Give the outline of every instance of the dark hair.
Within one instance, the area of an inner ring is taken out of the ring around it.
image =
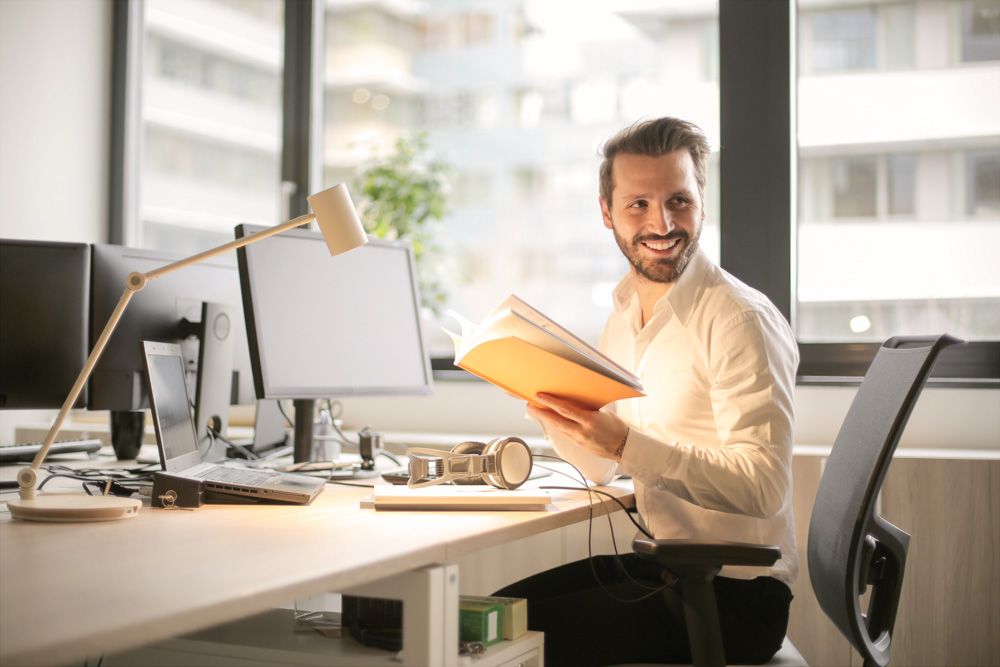
[[[700,194],[703,200],[707,177],[707,165],[710,147],[704,134],[699,127],[687,121],[670,117],[663,117],[656,119],[640,121],[620,131],[605,143],[601,152],[603,159],[600,169],[600,197],[609,208],[614,186],[612,172],[614,158],[620,153],[632,154],[656,157],[681,149],[686,149],[691,155],[695,170],[695,175]]]

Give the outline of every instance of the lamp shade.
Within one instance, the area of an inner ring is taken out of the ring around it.
[[[331,255],[337,255],[365,244],[368,238],[346,187],[343,183],[310,196],[307,198]]]

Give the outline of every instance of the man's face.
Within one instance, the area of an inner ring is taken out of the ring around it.
[[[615,157],[612,168],[613,182],[612,202],[601,202],[605,226],[613,231],[618,245],[639,278],[656,283],[671,283],[680,276],[697,248],[705,215],[697,184],[692,158],[686,150],[680,150],[657,157],[621,153]]]

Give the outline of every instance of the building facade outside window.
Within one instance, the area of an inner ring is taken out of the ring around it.
[[[284,3],[280,0],[145,0],[143,7],[143,39],[141,85],[141,176],[138,186],[136,219],[124,235],[126,245],[163,249],[186,255],[232,240],[236,223],[277,224],[281,211],[280,178]]]
[[[610,290],[627,268],[601,222],[597,190],[598,148],[607,137],[637,118],[676,114],[703,126],[713,147],[703,244],[714,259],[719,257],[719,84],[718,6],[715,0],[635,0],[575,3],[571,14],[560,0],[431,0],[424,2],[325,0],[323,58],[324,120],[321,139],[324,185],[352,180],[358,169],[403,132],[426,131],[434,153],[455,165],[441,238],[456,266],[448,278],[449,306],[474,320],[513,291],[585,338],[595,342],[610,305]],[[798,0],[798,207],[795,225],[794,327],[801,342],[877,342],[891,335],[946,331],[973,340],[1000,340],[1000,160],[1000,12],[994,0],[922,0],[854,2]],[[228,240],[236,222],[272,224],[284,218],[280,170],[284,3],[280,0],[146,0],[142,107],[143,172],[138,220],[124,235],[128,244],[190,252]],[[450,342],[431,324],[432,351],[447,356]]]
[[[820,0],[799,0],[799,95],[798,99],[799,189],[796,331],[801,342],[879,341],[893,335],[945,332],[972,340],[1000,339],[1000,268],[992,259],[1000,250],[1000,208],[996,204],[1000,178],[1000,53],[992,49],[1000,43],[1000,6],[993,2],[917,0],[909,2],[876,2],[851,6]]]
[[[362,8],[352,1],[327,1],[327,24],[352,24],[360,12],[382,12],[382,26],[410,26],[410,37],[396,28],[366,33],[364,41],[327,32],[327,102],[340,108],[350,105],[360,87],[387,96],[389,106],[379,113],[329,115],[325,139],[325,184],[346,180],[379,148],[389,146],[400,132],[426,130],[434,152],[453,163],[456,175],[450,184],[450,213],[442,223],[446,243],[457,264],[450,278],[450,307],[476,321],[508,294],[514,292],[589,341],[596,342],[610,305],[610,291],[627,269],[602,221],[598,200],[597,170],[599,145],[628,122],[669,113],[693,120],[705,129],[714,148],[718,148],[718,58],[715,2],[574,2],[572,12],[559,0],[368,3]],[[718,261],[718,181],[711,177],[707,221],[702,243]],[[435,326],[429,326],[433,353],[447,355],[452,351],[450,340]],[[393,108],[406,110],[394,118],[387,111]]]

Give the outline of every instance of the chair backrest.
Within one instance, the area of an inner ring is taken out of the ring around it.
[[[949,345],[964,342],[946,335],[938,337],[896,337],[884,342],[864,377],[835,442],[819,486],[810,524],[808,543],[808,566],[812,586],[822,609],[863,657],[866,665],[886,665],[903,576],[909,535],[875,514],[875,504],[900,436],[940,350]],[[872,588],[867,610],[862,612],[860,598],[870,584]]]

